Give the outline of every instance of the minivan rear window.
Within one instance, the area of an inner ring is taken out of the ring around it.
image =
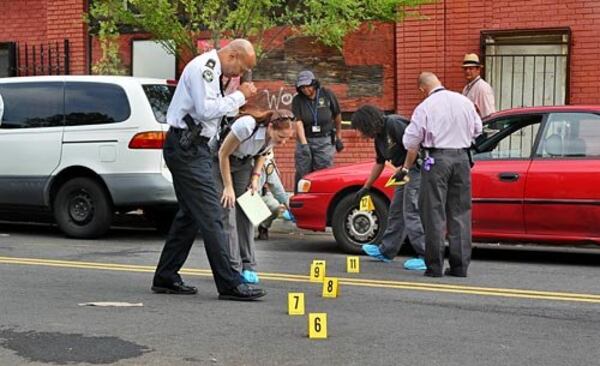
[[[126,94],[122,87],[114,84],[92,82],[67,82],[65,86],[65,104],[66,124],[70,126],[113,123],[125,121],[130,117],[131,112],[129,102]]]
[[[161,123],[166,123],[166,117],[168,108],[173,96],[176,87],[164,84],[147,84],[142,86],[145,93],[150,103],[153,112],[157,121]]]

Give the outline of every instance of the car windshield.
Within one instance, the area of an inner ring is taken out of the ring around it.
[[[145,93],[149,101],[156,119],[159,123],[166,123],[167,110],[173,96],[176,87],[164,84],[147,84],[142,86]]]

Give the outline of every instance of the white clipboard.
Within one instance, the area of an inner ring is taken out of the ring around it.
[[[252,196],[250,189],[243,194],[237,198],[237,201],[242,210],[255,227],[257,226],[266,219],[272,215],[271,211],[262,199],[260,194],[257,192]]]

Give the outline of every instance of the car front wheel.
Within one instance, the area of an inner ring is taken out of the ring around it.
[[[110,226],[112,219],[112,211],[110,202],[106,192],[100,184],[92,179],[84,177],[80,177],[69,180],[60,187],[55,198],[53,207],[55,219],[60,229],[68,236],[76,238],[96,238],[106,233]]]
[[[343,198],[334,209],[332,221],[332,228],[335,239],[342,250],[348,253],[357,254],[361,253],[361,248],[363,244],[377,242],[381,240],[387,224],[388,206],[384,199],[376,195],[371,195],[375,208],[373,212],[359,211],[359,203],[354,199],[354,194],[350,194]]]

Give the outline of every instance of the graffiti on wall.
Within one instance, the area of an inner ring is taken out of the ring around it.
[[[291,109],[291,106],[293,98],[297,93],[295,92],[290,92],[283,87],[281,87],[277,90],[263,89],[260,93],[266,105],[270,109]]]

